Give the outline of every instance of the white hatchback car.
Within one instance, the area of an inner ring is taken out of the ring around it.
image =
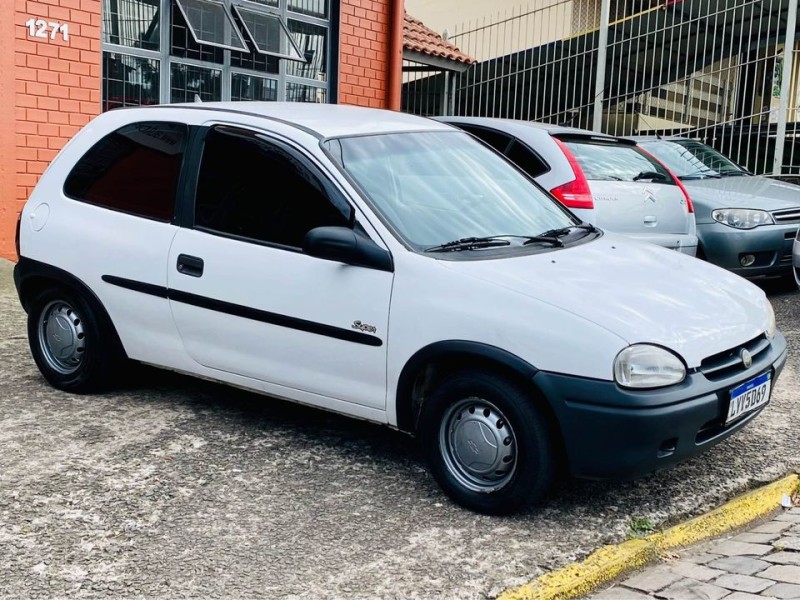
[[[92,121],[60,153],[36,186],[21,215],[15,283],[28,317],[28,335],[35,362],[49,383],[68,392],[88,392],[108,382],[115,367],[127,358],[382,423],[419,436],[435,479],[453,499],[477,511],[497,514],[521,509],[544,495],[559,465],[582,477],[624,477],[654,471],[694,455],[747,425],[763,409],[786,358],[786,345],[764,292],[741,278],[682,254],[608,234],[581,222],[501,156],[454,127],[405,114],[345,106],[257,103],[177,105],[109,111]]]

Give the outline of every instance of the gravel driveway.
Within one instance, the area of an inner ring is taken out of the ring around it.
[[[460,509],[444,498],[426,471],[412,439],[387,429],[145,367],[132,367],[127,380],[113,393],[88,397],[66,395],[45,385],[28,353],[24,315],[13,292],[10,263],[0,262],[0,578],[2,597],[199,598],[232,597],[291,598],[485,598],[583,556],[605,543],[624,539],[631,518],[646,518],[659,525],[697,514],[750,487],[774,479],[800,466],[800,408],[797,389],[800,327],[797,292],[773,292],[772,299],[792,353],[767,410],[751,427],[708,453],[671,471],[626,483],[566,482],[540,510],[512,518],[482,517]]]

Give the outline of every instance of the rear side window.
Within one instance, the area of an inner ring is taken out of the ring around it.
[[[534,178],[547,172],[549,168],[543,160],[522,143],[515,141],[506,153],[507,157],[529,175]]]
[[[623,181],[645,181],[672,185],[676,184],[667,169],[659,162],[635,146],[624,144],[615,144],[579,141],[571,139],[562,139],[574,156],[588,180]]]
[[[459,125],[460,128],[475,136],[488,145],[501,153],[505,153],[511,141],[511,137],[502,133],[480,127]]]
[[[189,130],[184,124],[158,122],[144,122],[125,126],[106,136],[94,145],[78,162],[66,179],[64,191],[68,197],[114,210],[162,221],[170,221],[174,216],[177,185]]]

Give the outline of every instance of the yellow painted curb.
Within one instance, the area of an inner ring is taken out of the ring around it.
[[[699,542],[743,526],[776,510],[779,506],[783,494],[793,494],[800,486],[800,476],[793,474],[775,482],[744,494],[710,512],[645,538],[631,540],[615,545],[603,547],[593,553],[583,561],[552,571],[521,587],[503,592],[496,600],[567,600],[587,594],[601,585],[612,581],[624,573],[641,567],[655,560],[662,552]]]

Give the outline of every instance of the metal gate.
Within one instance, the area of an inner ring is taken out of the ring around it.
[[[478,60],[462,73],[424,75],[421,71],[407,74],[404,89],[404,109],[419,114],[453,114],[524,119],[584,127],[617,135],[681,135],[706,141],[753,172],[800,176],[800,89],[800,47],[797,43],[797,0],[538,0],[529,7],[453,28],[448,41]]]

